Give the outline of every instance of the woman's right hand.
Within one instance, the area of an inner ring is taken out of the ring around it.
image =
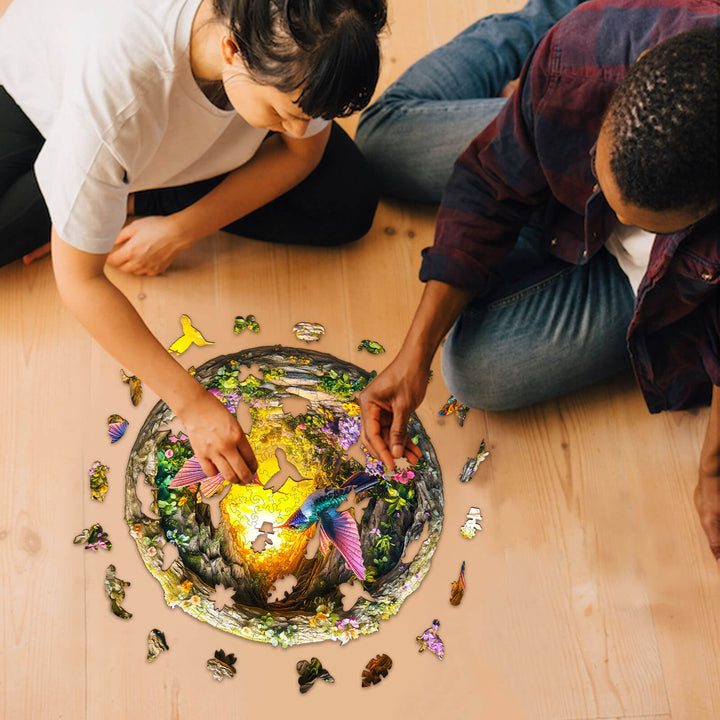
[[[243,484],[253,483],[258,463],[243,430],[235,418],[216,397],[203,391],[202,395],[194,399],[188,410],[178,415],[184,424],[190,439],[194,453],[207,476],[211,477],[220,472],[226,480]]]

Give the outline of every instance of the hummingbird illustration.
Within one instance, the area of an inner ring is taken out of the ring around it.
[[[183,331],[183,335],[173,342],[169,349],[170,354],[180,355],[185,352],[193,343],[199,346],[214,344],[214,342],[206,340],[200,331],[192,325],[191,319],[187,314],[182,314],[180,319]]]
[[[221,472],[209,478],[202,468],[199,460],[195,455],[186,460],[168,486],[171,490],[199,484],[199,488],[201,492],[205,497],[209,497],[215,494],[223,485],[226,481]],[[252,484],[262,484],[256,472]]]
[[[274,529],[287,528],[300,531],[306,530],[317,524],[317,530],[320,534],[320,550],[325,555],[330,543],[334,544],[348,566],[360,580],[366,580],[366,573],[362,556],[357,524],[349,512],[345,511],[337,513],[336,509],[346,500],[352,490],[357,495],[380,482],[382,478],[360,471],[352,475],[341,487],[320,489],[310,494],[296,511],[282,524]]]

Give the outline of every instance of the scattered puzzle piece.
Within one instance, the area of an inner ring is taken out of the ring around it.
[[[227,607],[231,607],[234,605],[234,601],[233,597],[235,590],[234,588],[229,588],[221,584],[215,584],[215,590],[209,594],[208,598],[214,602],[214,606],[216,610],[221,610]]]
[[[364,688],[379,683],[388,673],[392,666],[392,659],[386,654],[379,654],[369,661],[362,673],[362,679],[361,686]]]
[[[474,457],[468,458],[459,476],[460,481],[464,483],[470,481],[474,476],[480,464],[488,457],[489,453],[486,449],[485,441],[483,438],[478,452]]]
[[[128,426],[128,421],[116,414],[113,414],[108,417],[108,431],[111,443],[114,443],[121,439],[125,433]]]
[[[127,375],[122,368],[121,373],[122,382],[128,384],[130,389],[130,395],[133,406],[137,406],[142,398],[142,382],[137,376],[131,375]]]
[[[130,583],[116,577],[116,568],[111,563],[106,570],[104,583],[107,596],[110,599],[112,612],[117,616],[123,619],[129,619],[133,615],[120,606],[125,597],[125,587],[129,587]]]
[[[300,692],[303,694],[310,690],[314,682],[318,679],[324,680],[325,682],[334,683],[334,679],[326,669],[322,665],[315,656],[310,661],[302,660],[298,662],[296,668],[299,675],[298,681],[300,688]]]
[[[179,355],[187,351],[192,344],[199,346],[214,344],[214,342],[206,340],[200,331],[192,325],[191,317],[183,313],[180,318],[183,333],[179,338],[175,340],[169,348],[171,354]]]
[[[419,636],[416,639],[420,644],[419,652],[422,653],[425,649],[429,650],[442,660],[444,656],[444,644],[438,634],[439,622],[436,618],[432,623],[432,627],[427,629]]]
[[[91,498],[100,502],[104,500],[108,487],[108,481],[107,474],[110,468],[104,465],[99,461],[95,461],[88,471],[90,482]]]
[[[379,342],[371,340],[365,339],[360,342],[357,349],[359,350],[365,350],[372,354],[380,354],[385,352],[385,349]]]
[[[147,661],[152,662],[164,651],[169,650],[164,633],[157,629],[152,629],[149,634],[147,640],[148,648]]]
[[[471,507],[467,514],[467,520],[460,530],[461,534],[467,539],[474,537],[477,531],[481,531],[480,521],[483,519],[479,508]]]
[[[234,654],[226,655],[225,651],[221,649],[214,652],[214,657],[208,660],[206,664],[207,669],[210,670],[214,678],[220,682],[226,678],[232,678],[236,673],[236,669],[234,666],[237,660]]]
[[[292,331],[296,334],[297,339],[308,343],[320,341],[321,336],[325,334],[325,329],[323,325],[319,323],[303,322],[298,322],[293,327]]]
[[[112,544],[107,534],[103,531],[102,526],[98,524],[94,524],[89,529],[85,529],[78,535],[74,538],[73,543],[78,544],[85,543],[85,549],[96,551],[100,549],[111,550]]]
[[[255,333],[260,332],[260,327],[254,315],[251,314],[244,318],[243,316],[237,316],[234,321],[233,332],[239,335],[242,331],[247,329]]]
[[[297,577],[291,574],[287,574],[276,579],[270,587],[270,591],[268,594],[268,604],[276,603],[285,599],[293,590],[297,583]]]
[[[458,580],[451,583],[451,590],[450,603],[454,606],[458,606],[463,598],[465,590],[465,563],[463,560]]]
[[[439,416],[446,416],[454,413],[460,427],[463,426],[470,407],[461,404],[455,397],[451,395],[438,413]]]

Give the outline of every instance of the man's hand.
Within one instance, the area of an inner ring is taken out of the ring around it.
[[[427,388],[428,370],[399,356],[390,365],[372,381],[359,397],[362,421],[362,441],[375,457],[381,459],[388,469],[393,470],[395,458],[405,457],[412,465],[420,459],[421,451],[407,438],[407,426],[410,416],[423,400]]]
[[[149,216],[132,221],[121,230],[115,242],[115,247],[106,260],[108,264],[128,273],[151,276],[158,275],[166,270],[181,251],[191,246],[193,241],[183,233],[173,216]]]
[[[258,463],[245,434],[235,418],[222,404],[219,400],[209,393],[205,393],[198,399],[194,400],[181,417],[186,428],[195,454],[207,476],[211,477],[220,472],[226,480],[243,484],[252,483],[258,467]]]
[[[719,387],[714,387],[709,421],[701,454],[699,472],[699,481],[695,491],[694,498],[701,524],[708,538],[711,550],[716,560],[720,561],[720,391]]]

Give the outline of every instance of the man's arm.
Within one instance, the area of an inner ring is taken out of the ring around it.
[[[261,207],[293,188],[308,176],[320,162],[332,127],[328,125],[325,129],[308,139],[295,138],[282,134],[273,135],[264,142],[250,161],[233,171],[216,187],[192,205],[169,216],[141,218],[127,225],[119,234],[115,250],[108,256],[108,263],[126,272],[147,275],[156,275],[165,270],[180,252],[206,236]]]
[[[716,559],[720,561],[720,388],[714,385],[709,420],[701,453],[699,471],[699,479],[694,498],[702,526],[707,535],[711,550]]]
[[[239,479],[246,483],[251,482],[257,467],[257,462],[246,438],[236,419],[181,366],[155,338],[127,299],[103,274],[106,255],[94,255],[77,249],[64,242],[52,229],[52,256],[56,280],[61,297],[71,311],[100,344],[124,366],[131,369],[150,387],[161,396],[186,426],[195,453],[208,477],[220,471],[227,480]]]
[[[408,440],[406,432],[408,420],[425,396],[431,363],[441,341],[471,298],[470,292],[436,281],[429,281],[426,286],[412,323],[399,353],[389,366],[361,393],[359,400],[362,418],[362,440],[374,456],[382,460],[390,470],[394,465],[394,458],[406,457],[411,463],[419,460],[419,449]]]

